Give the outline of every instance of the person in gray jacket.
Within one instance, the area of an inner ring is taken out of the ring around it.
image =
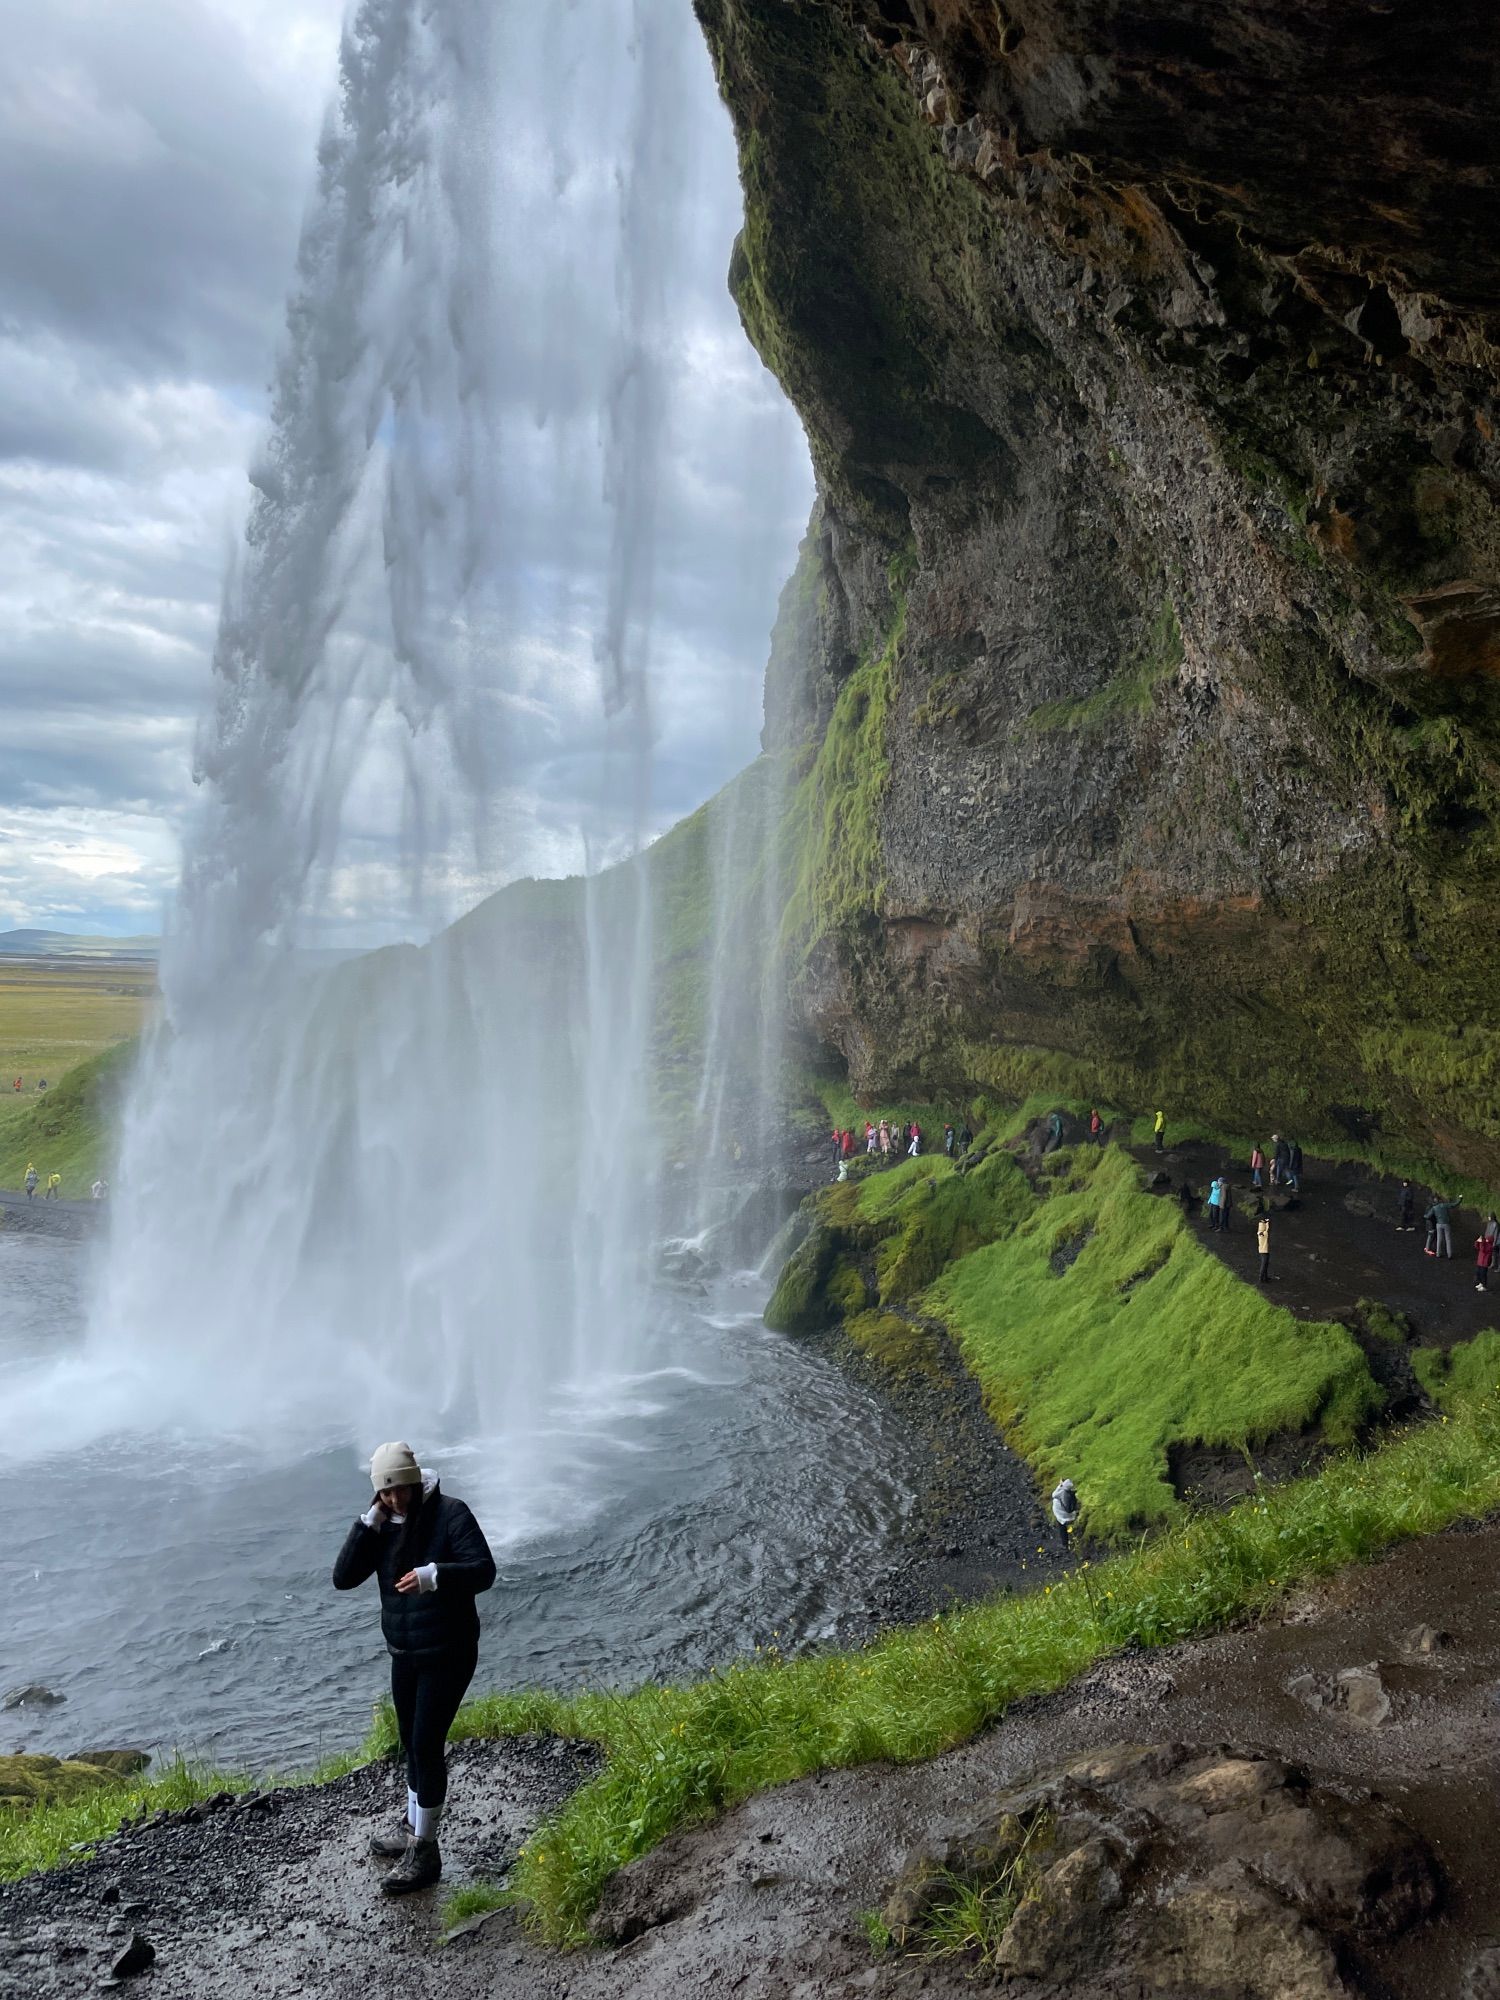
[[[1071,1479],[1064,1478],[1055,1489],[1051,1497],[1052,1512],[1064,1547],[1068,1546],[1069,1538],[1081,1512],[1074,1484]]]
[[[1452,1204],[1438,1196],[1425,1213],[1424,1220],[1429,1224],[1429,1240],[1425,1251],[1426,1255],[1452,1257],[1451,1214]]]

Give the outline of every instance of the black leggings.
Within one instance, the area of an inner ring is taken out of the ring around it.
[[[407,1781],[422,1807],[440,1807],[446,1799],[447,1775],[444,1751],[447,1734],[476,1669],[478,1648],[420,1659],[391,1655],[392,1697],[406,1761]]]

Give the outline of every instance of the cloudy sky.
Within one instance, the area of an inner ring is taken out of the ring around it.
[[[258,453],[321,124],[335,84],[342,4],[320,0],[0,0],[0,185],[0,672],[0,924],[121,932],[158,929],[195,799],[191,774],[226,569],[241,535]],[[548,51],[531,49],[498,93],[497,122],[510,132],[509,333],[496,347],[492,398],[523,414],[535,445],[505,453],[506,611],[488,635],[507,655],[496,838],[462,881],[462,901],[514,874],[574,869],[599,829],[600,625],[617,520],[602,503],[606,470],[632,521],[650,492],[654,762],[649,821],[660,828],[694,807],[754,753],[768,625],[811,498],[796,422],[745,342],[722,281],[739,212],[732,143],[685,0],[648,0],[680,13],[684,52],[669,112],[681,188],[670,231],[646,229],[641,284],[664,287],[672,315],[667,404],[645,438],[610,439],[608,321],[636,309],[618,271],[600,271],[599,217],[620,210],[631,122],[612,102],[619,59],[589,74],[589,34],[575,31],[592,7],[625,22],[626,0],[573,0],[573,64],[540,76]],[[383,817],[377,762],[351,774],[333,904],[347,936],[399,930],[400,828]],[[556,121],[534,188],[516,196],[516,153],[551,91],[571,89],[581,109]]]

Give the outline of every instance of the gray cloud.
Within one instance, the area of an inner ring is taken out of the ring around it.
[[[190,738],[204,708],[224,564],[249,500],[243,469],[254,460],[320,121],[333,76],[338,0],[160,0],[152,7],[7,9],[7,80],[0,84],[0,171],[10,195],[0,216],[0,532],[0,920],[135,927],[166,891],[176,836],[192,806]],[[577,866],[605,740],[592,642],[602,623],[610,522],[599,500],[598,385],[572,327],[613,308],[597,271],[562,255],[571,236],[596,242],[619,198],[609,157],[545,145],[553,80],[503,108],[544,166],[513,217],[527,291],[509,302],[484,384],[506,444],[493,525],[487,641],[508,663],[494,678],[495,841],[485,871],[451,871],[456,893],[471,895],[509,874]],[[769,618],[811,495],[796,423],[744,342],[723,282],[739,205],[729,135],[703,49],[694,47],[673,110],[693,173],[683,195],[669,414],[654,490],[655,825],[687,813],[754,753]],[[396,929],[389,818],[377,772],[346,801],[347,852],[329,914],[356,928],[361,897]],[[619,111],[604,96],[581,107],[575,127],[608,132]],[[609,80],[579,72],[573,87],[607,93]],[[367,623],[356,600],[350,633]]]

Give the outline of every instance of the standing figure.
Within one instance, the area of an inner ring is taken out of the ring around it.
[[[1269,1214],[1263,1214],[1259,1219],[1257,1225],[1257,1247],[1259,1255],[1258,1282],[1263,1284],[1269,1281],[1270,1250],[1271,1240],[1271,1218]]]
[[[1052,1512],[1063,1547],[1066,1548],[1081,1511],[1073,1480],[1065,1478],[1060,1482],[1051,1495]]]
[[[437,1480],[420,1469],[408,1444],[390,1443],[377,1448],[369,1465],[375,1501],[350,1530],[333,1568],[333,1587],[348,1590],[376,1575],[380,1589],[382,1631],[391,1660],[392,1697],[407,1773],[407,1818],[391,1835],[375,1835],[370,1844],[374,1856],[398,1861],[380,1886],[393,1896],[429,1886],[442,1875],[438,1834],[447,1791],[446,1736],[476,1669],[480,1626],[474,1598],[494,1584],[496,1568],[484,1536],[466,1503],[443,1495]]]
[[[1415,1193],[1410,1181],[1403,1178],[1398,1195],[1398,1231],[1403,1232],[1414,1230],[1415,1226],[1414,1207]]]
[[[1153,1132],[1154,1149],[1158,1153],[1162,1153],[1164,1149],[1165,1115],[1163,1109],[1157,1109],[1154,1115]]]
[[[1264,1188],[1265,1155],[1257,1142],[1252,1149],[1249,1162],[1253,1188],[1258,1189]]]

